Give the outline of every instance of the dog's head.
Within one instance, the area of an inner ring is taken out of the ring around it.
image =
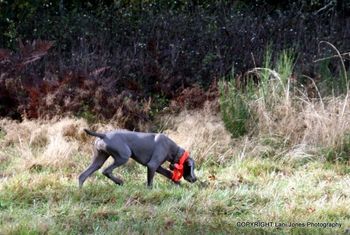
[[[195,161],[190,156],[184,163],[184,172],[183,176],[185,180],[189,182],[194,183],[197,179],[194,173],[195,165]]]
[[[191,158],[188,152],[184,152],[179,161],[179,163],[171,163],[169,166],[170,170],[174,171],[173,176],[173,180],[177,181],[181,179],[182,176],[186,181],[193,183],[197,180],[197,179],[194,173],[195,166],[195,162],[193,158]]]

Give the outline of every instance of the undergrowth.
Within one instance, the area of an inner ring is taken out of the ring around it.
[[[339,51],[332,44],[326,43],[337,52],[340,65],[339,79],[333,81],[333,85],[329,87],[327,93],[321,86],[325,83],[308,78],[307,83],[298,78],[294,71],[295,54],[290,51],[284,51],[273,60],[270,50],[266,51],[264,67],[256,67],[247,72],[244,76],[236,78],[232,76],[219,82],[220,94],[220,106],[222,118],[226,127],[234,137],[241,137],[247,134],[253,138],[263,139],[267,136],[280,138],[284,144],[279,148],[284,154],[298,146],[302,146],[305,155],[310,155],[331,161],[348,161],[348,151],[350,127],[346,124],[350,121],[350,114],[348,110],[349,98],[347,71]],[[325,74],[323,65],[320,70]],[[323,81],[328,81],[333,78],[328,78]]]
[[[193,184],[183,181],[180,186],[174,185],[159,174],[156,175],[153,190],[146,187],[146,168],[132,160],[125,165],[116,169],[114,173],[124,179],[125,185],[117,186],[99,172],[94,173],[87,181],[83,188],[79,191],[77,177],[91,161],[91,139],[81,131],[88,125],[82,120],[67,119],[40,123],[33,121],[17,122],[2,120],[0,125],[5,134],[0,141],[0,164],[1,168],[0,183],[0,233],[9,234],[49,234],[83,233],[112,234],[118,233],[139,234],[177,234],[182,233],[207,234],[218,233],[227,234],[238,233],[321,234],[340,233],[349,228],[349,213],[350,209],[347,164],[343,163],[332,164],[318,159],[292,158],[275,158],[271,155],[263,157],[267,151],[257,150],[261,144],[275,148],[282,145],[278,139],[266,138],[264,142],[255,143],[251,140],[232,140],[226,131],[220,118],[204,110],[200,112],[185,112],[177,117],[164,117],[164,131],[180,145],[190,150],[197,163],[196,174],[199,180]],[[340,223],[341,227],[332,228],[289,226],[253,227],[239,227],[240,222],[273,221],[278,224],[317,222]],[[99,130],[107,130],[114,127],[108,123],[94,127]]]

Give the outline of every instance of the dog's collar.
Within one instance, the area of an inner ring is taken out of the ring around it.
[[[180,156],[179,162],[174,164],[174,168],[172,178],[173,181],[178,182],[182,178],[184,171],[184,166],[183,166],[185,161],[189,158],[189,152],[185,151],[184,152],[181,157]]]

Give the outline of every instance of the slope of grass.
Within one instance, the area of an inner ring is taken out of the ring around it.
[[[319,158],[305,156],[297,158],[297,150],[279,158],[277,153],[283,148],[277,138],[260,139],[258,144],[249,139],[231,140],[218,117],[196,112],[184,114],[168,123],[166,133],[181,145],[191,150],[198,163],[196,171],[199,181],[194,184],[182,182],[181,186],[176,186],[159,175],[156,175],[154,189],[146,188],[146,169],[133,161],[114,171],[125,180],[124,186],[116,186],[98,171],[89,179],[80,191],[77,182],[77,176],[90,162],[90,141],[79,131],[87,125],[84,121],[67,119],[46,123],[31,122],[15,123],[3,120],[0,125],[4,133],[0,140],[0,234],[64,234],[68,233],[99,234],[146,234],[163,233],[167,234],[212,233],[241,233],[314,234],[331,234],[343,232],[350,227],[350,216],[349,165],[345,162],[331,163]],[[294,226],[289,227],[289,223],[307,223],[310,222],[340,223],[341,227],[329,228],[306,226]],[[274,222],[269,226],[261,224],[241,226],[242,222]],[[108,129],[112,126],[100,126],[101,129]]]

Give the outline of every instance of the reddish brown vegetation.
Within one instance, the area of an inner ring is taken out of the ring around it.
[[[192,109],[203,108],[204,105],[206,101],[215,101],[218,98],[219,94],[217,83],[217,81],[213,81],[208,90],[204,90],[204,89],[197,85],[195,85],[191,87],[183,89],[172,101],[170,106],[172,110],[179,111],[179,110],[188,109]],[[218,103],[214,102],[215,106],[216,107],[211,107],[217,110],[218,108]]]
[[[118,120],[121,126],[131,129],[138,129],[140,123],[147,123],[151,118],[152,104],[158,101],[143,90],[144,85],[133,79],[118,80],[108,75],[109,66],[95,69],[89,72],[80,71],[76,69],[53,73],[45,69],[40,73],[40,69],[34,67],[33,62],[37,61],[47,54],[49,49],[53,46],[53,42],[39,40],[24,44],[21,41],[18,53],[3,49],[0,50],[0,115],[19,119],[23,117],[28,119],[39,118],[50,118],[57,116],[75,115],[84,117],[92,121],[96,118],[100,120],[108,120],[113,119]],[[156,62],[144,68],[144,73],[152,79],[147,90],[160,95],[168,99],[174,100],[170,103],[177,106],[173,110],[178,111],[184,108],[192,109],[201,107],[206,100],[214,100],[218,94],[215,81],[211,86],[209,90],[205,91],[198,86],[182,89],[175,89],[176,77],[163,77],[164,74]],[[153,51],[155,56],[157,52]]]

